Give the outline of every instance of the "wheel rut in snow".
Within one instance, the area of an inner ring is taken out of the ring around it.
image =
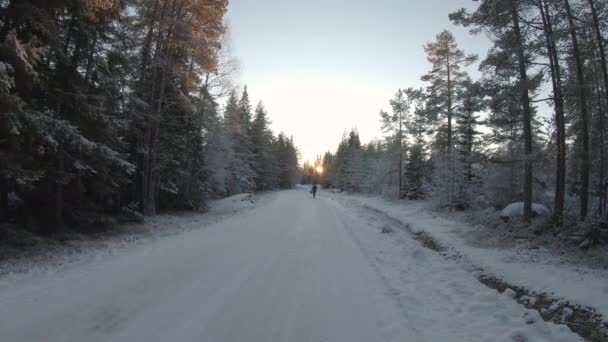
[[[537,310],[544,321],[567,326],[574,332],[589,342],[603,342],[608,341],[608,323],[601,314],[592,308],[571,303],[563,299],[558,299],[547,293],[538,293],[524,287],[511,284],[498,275],[486,271],[480,266],[471,264],[476,271],[475,276],[480,283],[501,293],[507,292],[513,300],[529,309]],[[451,260],[462,260],[460,253],[441,244],[432,236],[426,232],[414,230],[408,222],[402,222],[379,210],[367,205],[359,206],[388,222],[389,226],[381,228],[383,233],[390,233],[393,227],[400,229],[406,232],[424,247],[440,254],[445,258]]]

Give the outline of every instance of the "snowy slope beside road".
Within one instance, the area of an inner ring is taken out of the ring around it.
[[[201,230],[193,230],[140,245],[134,250],[52,274],[36,274],[0,287],[0,341],[312,341],[577,341],[581,340],[564,327],[549,324],[533,317],[523,318],[530,313],[510,299],[480,285],[470,272],[422,248],[399,232],[388,235],[379,234],[379,227],[384,224],[375,217],[367,217],[328,198],[311,199],[304,190],[283,191],[260,207],[240,213]]]
[[[387,201],[381,198],[372,196],[331,194],[333,198],[348,207],[356,208],[367,207],[381,212],[411,227],[414,232],[426,232],[444,246],[450,247],[473,265],[502,278],[514,285],[521,286],[537,293],[545,293],[572,303],[594,308],[608,318],[608,270],[588,267],[569,263],[556,254],[542,248],[532,249],[525,246],[507,247],[488,247],[478,243],[473,243],[468,238],[487,228],[475,227],[448,216],[443,216],[433,212],[430,204],[420,201]]]
[[[79,234],[75,232],[67,232],[60,237],[53,237],[45,238],[24,234],[24,236],[15,235],[11,240],[1,241],[5,236],[0,237],[0,293],[4,286],[12,286],[10,281],[16,281],[24,277],[30,277],[34,274],[55,273],[60,270],[67,269],[98,260],[103,260],[111,256],[132,250],[139,245],[148,243],[152,240],[161,239],[193,230],[203,229],[211,224],[216,223],[239,212],[250,210],[271,200],[277,192],[268,192],[260,195],[244,194],[236,195],[221,199],[209,201],[209,211],[204,214],[189,212],[166,214],[146,218],[145,223],[129,223],[110,227],[105,231],[100,231],[96,234]]]

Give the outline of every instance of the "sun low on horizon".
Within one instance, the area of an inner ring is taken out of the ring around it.
[[[262,0],[257,2],[232,1],[226,18],[230,26],[231,47],[241,66],[239,84],[246,85],[253,101],[262,101],[267,109],[274,130],[292,136],[299,149],[301,162],[313,161],[320,155],[336,149],[345,131],[357,129],[364,143],[383,136],[378,112],[390,109],[389,101],[398,89],[421,86],[420,76],[430,68],[422,47],[443,29],[451,29],[457,36],[459,43],[471,52],[484,53],[489,46],[482,37],[471,37],[464,28],[454,26],[449,20],[447,13],[462,7],[473,7],[471,0],[455,0],[448,3],[442,0],[420,1],[409,3],[391,0],[382,0],[372,5],[366,1],[349,1],[347,7],[343,1],[333,0],[325,1],[315,0],[304,3],[273,0]]]

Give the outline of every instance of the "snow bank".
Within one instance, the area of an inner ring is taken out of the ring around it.
[[[260,195],[242,194],[209,202],[209,211],[205,213],[192,213],[192,212],[164,214],[153,217],[146,217],[144,223],[133,223],[117,226],[106,232],[94,236],[90,235],[74,234],[66,236],[66,241],[48,240],[35,236],[26,236],[25,243],[35,244],[35,250],[30,252],[16,251],[10,254],[6,251],[0,254],[0,291],[6,285],[23,278],[40,274],[54,273],[62,269],[67,269],[119,254],[126,253],[140,245],[194,230],[199,230],[230,217],[241,211],[251,209],[272,197],[273,192]],[[8,237],[0,235],[0,239]],[[20,235],[26,232],[19,231]]]
[[[524,215],[524,202],[515,202],[517,203],[512,203],[506,206],[501,212],[500,217],[504,219],[511,219],[515,217],[520,217]],[[547,207],[541,204],[533,203],[532,208],[533,213],[539,216],[549,215],[550,211]]]
[[[237,212],[241,210],[255,207],[256,203],[256,198],[254,194],[246,193],[233,196],[218,200],[211,201],[209,205],[210,211],[211,213],[221,215],[233,213]]]
[[[390,237],[377,231],[389,220],[376,214],[359,210],[359,207],[353,207],[350,221],[345,221],[344,226],[351,231],[357,243],[374,267],[403,311],[404,316],[416,334],[415,338],[406,341],[439,341],[478,342],[485,341],[508,342],[520,341],[525,342],[571,342],[583,340],[564,326],[545,322],[536,311],[528,310],[509,297],[509,290],[502,294],[478,282],[468,267],[461,267],[458,260],[447,260],[441,255],[424,248],[404,230],[395,230]],[[328,201],[337,217],[343,209],[340,205]]]
[[[334,194],[333,198],[340,199],[346,204],[370,207],[411,226],[412,230],[428,233],[442,245],[451,248],[463,257],[463,261],[482,268],[488,272],[504,278],[506,282],[527,288],[536,293],[547,293],[557,298],[563,298],[571,303],[594,308],[608,318],[608,270],[569,264],[564,262],[560,257],[543,248],[534,250],[527,248],[490,248],[471,245],[468,237],[482,228],[458,221],[455,217],[445,217],[431,209],[430,203],[422,201],[389,201],[375,196]]]

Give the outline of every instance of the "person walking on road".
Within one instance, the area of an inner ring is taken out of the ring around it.
[[[316,198],[317,189],[317,185],[315,182],[312,187],[311,192],[313,196],[313,198]]]

